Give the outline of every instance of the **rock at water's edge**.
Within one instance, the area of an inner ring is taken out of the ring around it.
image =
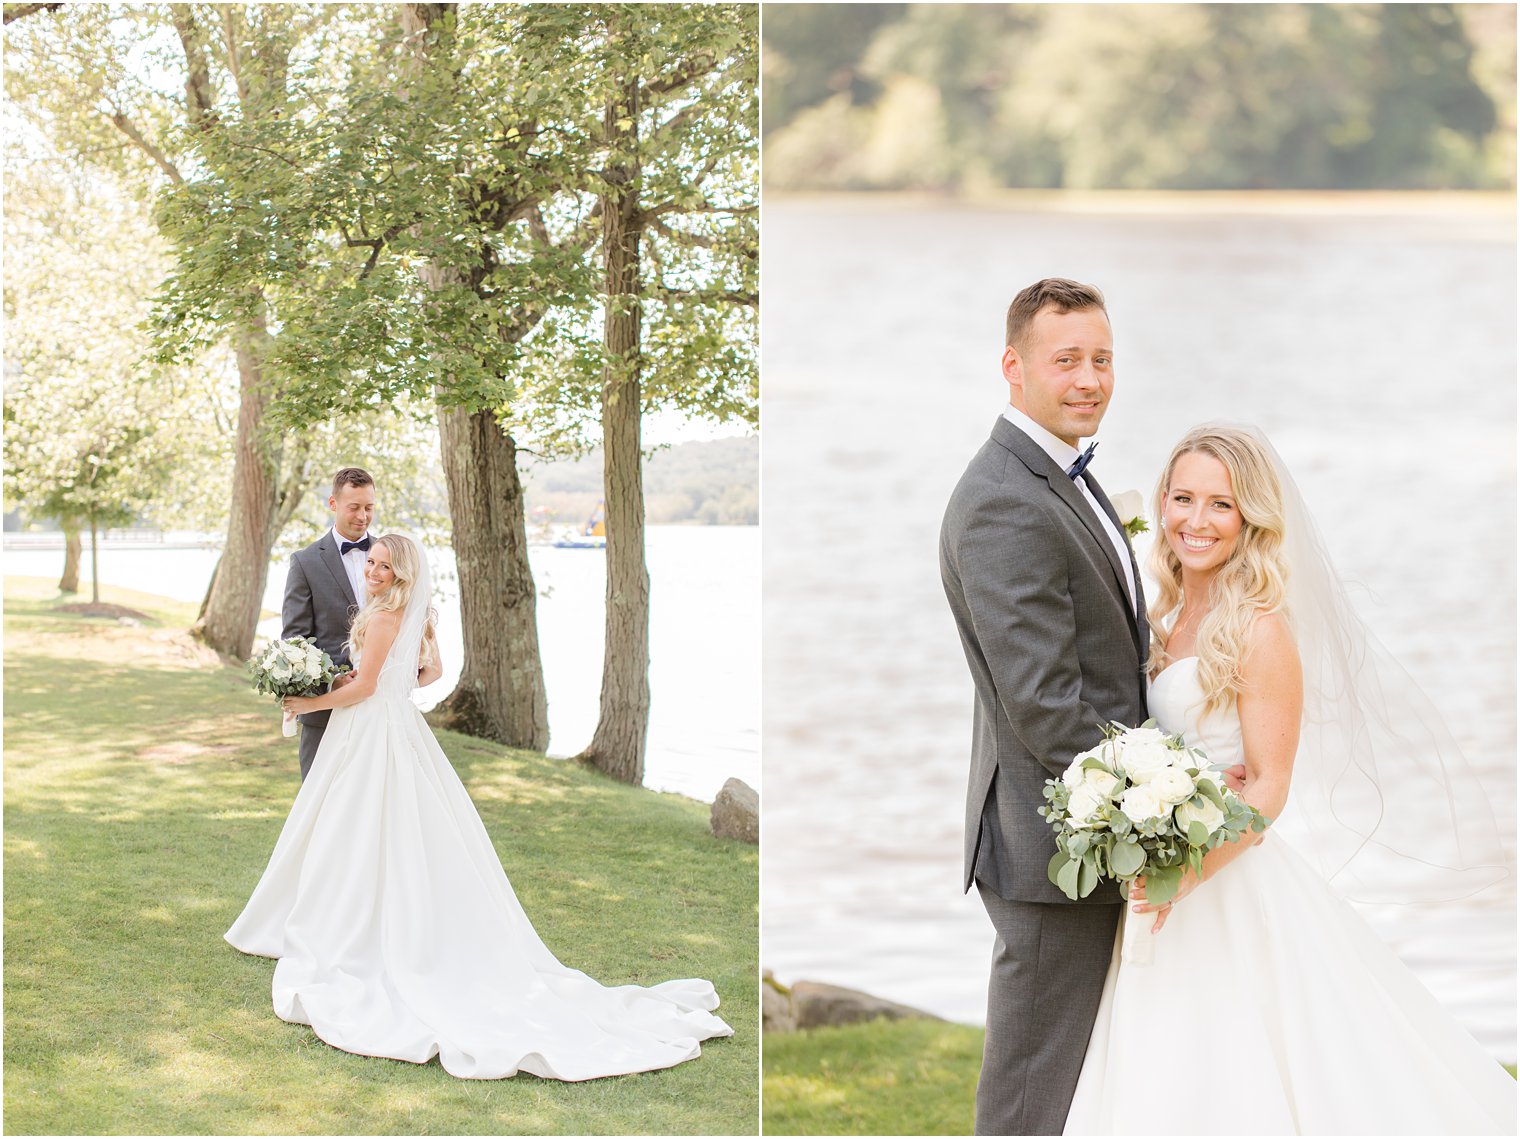
[[[788,1032],[795,1031],[797,1027],[796,1015],[793,1010],[790,992],[787,988],[776,981],[771,971],[765,969],[762,979],[762,1032]]]
[[[759,799],[756,791],[737,778],[729,778],[724,784],[714,801],[711,810],[711,829],[716,836],[757,844],[759,839]]]
[[[924,1011],[876,997],[864,992],[818,982],[800,981],[790,988],[790,1006],[797,1028],[802,1029],[858,1023],[878,1018],[899,1019],[942,1019]]]

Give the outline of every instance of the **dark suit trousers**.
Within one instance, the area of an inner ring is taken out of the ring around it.
[[[304,782],[309,773],[331,714],[330,709],[317,712],[309,713],[301,717],[298,748],[301,780]]]
[[[1094,1023],[1117,932],[1122,906],[1105,904],[1048,904],[1005,900],[979,881],[978,890],[996,931],[988,1004],[986,1040],[977,1094],[975,1135],[1061,1135]]]

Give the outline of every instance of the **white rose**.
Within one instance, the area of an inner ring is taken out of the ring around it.
[[[1095,748],[1078,754],[1073,760],[1062,775],[1062,779],[1068,788],[1076,788],[1086,780],[1086,774],[1082,766],[1083,762],[1090,759],[1097,759],[1101,761],[1102,757]]]
[[[300,663],[304,658],[304,649],[298,645],[287,645],[283,650],[283,655],[293,664]]]
[[[1105,798],[1112,797],[1122,785],[1122,780],[1113,774],[1105,770],[1090,768],[1084,771],[1084,781],[1085,785],[1092,788]]]
[[[1106,802],[1106,798],[1090,786],[1083,784],[1073,791],[1068,800],[1068,809],[1071,825],[1080,828],[1091,826],[1096,820],[1095,816],[1100,807]]]
[[[1211,835],[1224,821],[1224,814],[1214,803],[1203,796],[1199,796],[1176,807],[1175,817],[1179,830],[1185,835],[1191,822],[1195,821],[1202,822]]]
[[[1192,797],[1196,789],[1193,780],[1184,769],[1176,767],[1168,767],[1159,772],[1146,783],[1163,801],[1172,804],[1181,803]]]
[[[1173,750],[1166,746],[1162,734],[1154,731],[1155,738],[1143,738],[1132,740],[1125,738],[1121,755],[1120,765],[1133,782],[1139,784],[1148,782],[1162,771],[1172,767]],[[1150,729],[1134,729],[1136,733],[1143,731],[1154,732]]]
[[[1137,518],[1142,516],[1144,508],[1144,499],[1138,490],[1126,490],[1110,497],[1110,501],[1119,519],[1122,526],[1127,526]]]
[[[1169,804],[1165,803],[1149,784],[1141,784],[1130,788],[1121,794],[1118,801],[1120,811],[1134,823],[1138,823],[1162,817],[1169,811]]]

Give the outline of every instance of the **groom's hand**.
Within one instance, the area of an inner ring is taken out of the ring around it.
[[[346,672],[336,676],[331,685],[331,690],[335,691],[354,680],[355,674],[352,672]]]

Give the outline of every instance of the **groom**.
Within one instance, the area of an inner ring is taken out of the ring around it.
[[[940,549],[941,575],[976,688],[965,838],[965,889],[975,881],[996,933],[983,1060],[977,1094],[977,1135],[1060,1134],[1093,1026],[1122,908],[1117,885],[1106,881],[1079,903],[1072,903],[1046,876],[1055,849],[1052,830],[1039,815],[1045,780],[1061,773],[1075,755],[1102,740],[1101,726],[1113,720],[1134,726],[1146,719],[1146,660],[1149,636],[1139,573],[1123,527],[1090,468],[1094,447],[1078,452],[1079,441],[1096,434],[1111,397],[1114,383],[1112,337],[1103,297],[1096,288],[1065,279],[1045,279],[1019,292],[1008,310],[1002,368],[1010,403],[953,491],[943,522]]]
[[[365,470],[350,466],[335,473],[328,505],[334,516],[333,526],[318,539],[292,556],[282,608],[283,627],[282,639],[300,635],[311,638],[341,666],[350,664],[346,643],[353,618],[365,596],[363,573],[371,540],[369,529],[374,517],[376,500],[374,480]],[[307,777],[331,712],[325,710],[298,716],[301,725],[299,751],[301,780]]]

